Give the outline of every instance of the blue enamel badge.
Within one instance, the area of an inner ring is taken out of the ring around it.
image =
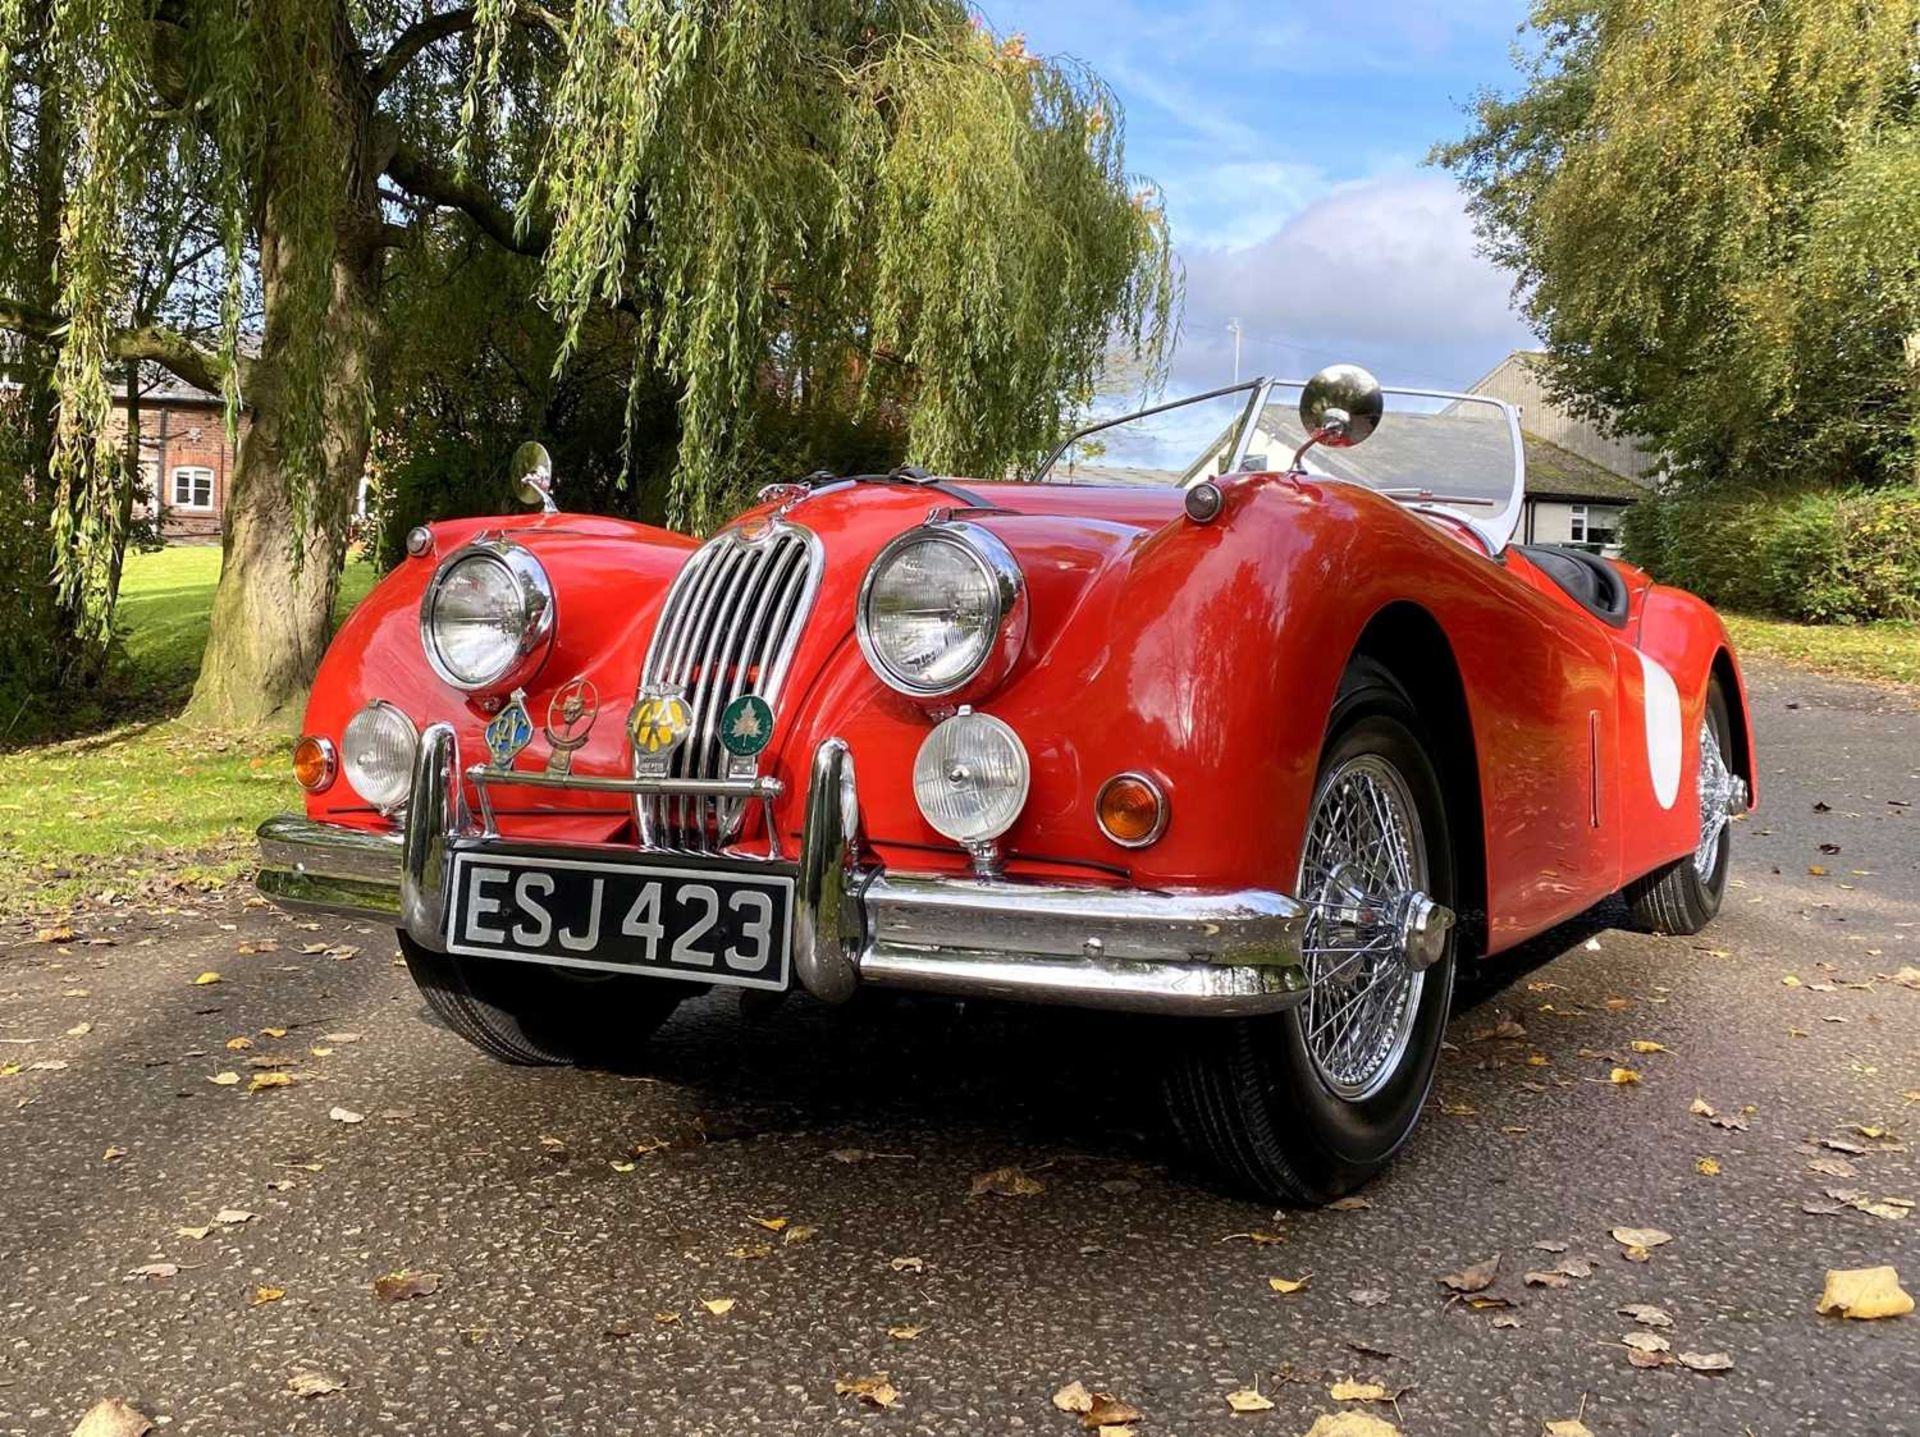
[[[534,727],[524,702],[524,691],[516,690],[508,703],[488,724],[485,731],[490,767],[502,771],[510,769],[515,759],[529,744],[534,734]]]

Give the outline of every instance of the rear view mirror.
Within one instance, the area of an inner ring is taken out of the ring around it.
[[[551,455],[544,445],[536,441],[528,441],[517,447],[511,460],[510,471],[517,496],[529,506],[539,506],[545,513],[557,512],[557,506],[551,497],[553,470]]]
[[[1310,443],[1335,448],[1353,447],[1365,441],[1376,429],[1383,415],[1383,389],[1371,373],[1356,365],[1338,364],[1322,369],[1305,385],[1298,410]]]

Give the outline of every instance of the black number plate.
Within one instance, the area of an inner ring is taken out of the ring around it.
[[[704,867],[463,851],[453,855],[448,950],[457,955],[513,959],[779,991],[788,988],[793,882],[791,875]]]

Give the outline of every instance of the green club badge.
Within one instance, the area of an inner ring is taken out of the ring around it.
[[[773,724],[773,713],[767,702],[756,694],[743,694],[728,704],[721,715],[720,736],[724,748],[735,757],[750,758],[759,754],[770,742]]]

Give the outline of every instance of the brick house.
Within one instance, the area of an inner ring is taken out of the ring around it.
[[[193,542],[219,539],[221,519],[235,467],[235,446],[228,441],[222,398],[167,375],[140,393],[139,404],[141,488],[136,497],[136,515],[150,516],[157,501],[164,518],[163,531],[168,540]],[[124,435],[127,411],[125,387],[115,387],[115,434]]]

